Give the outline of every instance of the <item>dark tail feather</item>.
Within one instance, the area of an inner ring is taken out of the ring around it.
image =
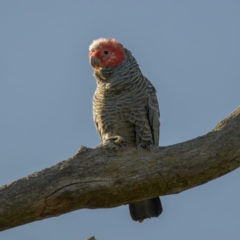
[[[162,212],[162,207],[161,202],[159,197],[156,198],[155,198],[144,200],[139,202],[135,202],[130,204],[129,205],[130,214],[133,220],[136,221],[142,222],[144,219],[154,217],[158,217]]]

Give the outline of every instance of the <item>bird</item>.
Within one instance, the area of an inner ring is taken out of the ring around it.
[[[93,76],[95,77],[97,85],[93,98],[93,119],[97,130],[103,143],[120,139],[124,139],[126,145],[130,147],[147,148],[153,145],[159,146],[160,111],[155,88],[152,84],[142,73],[136,60],[130,51],[119,42],[113,38],[100,38],[93,41],[89,48],[89,62],[93,69]],[[142,222],[146,219],[153,217],[158,217],[163,211],[161,202],[159,197],[155,197],[128,204],[131,217],[134,221]]]

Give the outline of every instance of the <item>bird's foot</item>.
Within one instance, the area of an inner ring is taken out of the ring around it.
[[[126,146],[126,143],[124,137],[118,136],[119,135],[115,136],[109,137],[106,139],[101,143],[99,144],[94,148],[99,148],[105,146],[103,147],[113,148]]]
[[[126,143],[124,137],[118,136],[114,136],[110,137],[105,140],[99,145],[96,147],[100,147],[100,145],[108,148],[115,149],[119,148],[120,147],[125,147],[126,145]]]
[[[120,136],[116,135],[118,136],[113,136],[108,138],[106,141],[109,141],[115,143],[116,145],[125,146],[126,146],[126,143],[124,137]]]

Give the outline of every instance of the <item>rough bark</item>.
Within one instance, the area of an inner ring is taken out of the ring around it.
[[[240,105],[235,111],[222,121],[210,132],[202,136],[189,141],[166,147],[153,147],[150,151],[146,149],[138,149],[111,144],[93,149],[83,147],[72,157],[51,167],[35,173],[26,177],[0,187],[0,231],[17,226],[39,220],[59,215],[82,208],[110,208],[147,198],[177,193],[200,185],[232,171],[240,166]]]

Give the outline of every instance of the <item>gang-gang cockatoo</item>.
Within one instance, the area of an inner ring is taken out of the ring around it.
[[[103,143],[109,141],[114,141],[114,139],[124,138],[126,145],[134,147],[146,147],[159,144],[159,129],[160,125],[159,116],[159,108],[155,88],[151,83],[142,73],[135,59],[130,52],[114,39],[109,39],[101,38],[93,41],[89,48],[89,61],[94,70],[94,77],[96,78],[97,86],[93,99],[93,116],[96,127]],[[129,204],[130,213],[133,220],[141,222],[146,218],[157,217],[162,213],[162,207],[159,197],[157,197]]]

